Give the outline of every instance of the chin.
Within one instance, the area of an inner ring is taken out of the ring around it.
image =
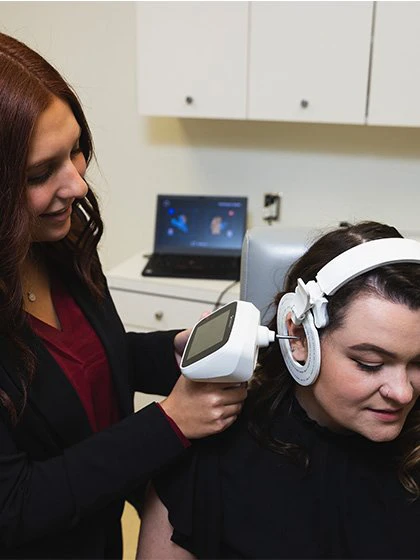
[[[70,230],[71,226],[71,222],[70,219],[68,223],[59,228],[50,229],[46,230],[38,231],[33,235],[33,242],[56,242],[60,241],[65,238],[68,234]]]
[[[361,433],[361,435],[374,442],[381,443],[389,442],[394,440],[398,437],[402,430],[402,426],[396,426],[391,429],[389,428],[381,430],[374,431],[367,433]]]

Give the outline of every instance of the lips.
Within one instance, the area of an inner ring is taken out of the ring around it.
[[[383,422],[393,422],[398,421],[401,419],[403,412],[403,408],[393,409],[375,409],[371,408],[370,411],[375,417]]]
[[[69,208],[70,207],[65,207],[64,209],[58,210],[54,212],[44,213],[39,216],[43,217],[52,217],[59,216],[67,212]]]
[[[369,407],[367,408],[373,412],[384,413],[395,414],[401,412],[403,409],[403,407],[393,408],[385,408],[383,409],[379,408]]]

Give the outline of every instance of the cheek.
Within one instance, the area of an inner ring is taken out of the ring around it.
[[[416,375],[410,377],[410,381],[413,388],[415,398],[417,399],[419,397],[420,393],[420,377],[419,373],[416,373]]]
[[[319,378],[319,385],[328,390],[334,391],[339,381],[340,375],[346,367],[340,355],[334,351],[332,347],[328,344],[321,344],[321,364]]]
[[[336,406],[338,402],[358,400],[359,398],[363,398],[363,393],[366,393],[366,382],[362,383],[360,378],[354,370],[353,364],[345,357],[339,353],[334,351],[329,345],[321,350],[321,367],[319,377],[315,387],[315,395],[328,406]]]
[[[84,177],[85,174],[87,169],[87,165],[86,160],[83,154],[79,153],[74,163],[74,165],[76,169],[80,176]]]
[[[358,411],[359,407],[364,405],[378,390],[380,384],[378,376],[374,375],[370,375],[360,371],[354,363],[346,357],[339,353],[332,352],[325,352],[325,359],[322,360],[319,381],[316,385],[315,390],[316,397],[326,411],[330,411],[334,417],[337,413],[339,418],[342,413],[344,413],[352,415]]]
[[[38,215],[44,208],[48,203],[48,198],[43,190],[44,189],[37,189],[29,189],[27,196],[28,206],[29,210],[32,215]]]

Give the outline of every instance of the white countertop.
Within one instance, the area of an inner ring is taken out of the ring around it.
[[[132,291],[149,294],[155,294],[166,297],[174,297],[194,301],[213,303],[224,290],[227,290],[222,300],[225,303],[239,298],[239,282],[220,280],[144,277],[141,273],[145,265],[147,260],[144,256],[147,252],[145,251],[136,254],[107,272],[107,277],[110,288],[126,291]]]

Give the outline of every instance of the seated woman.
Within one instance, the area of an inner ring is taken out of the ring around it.
[[[137,559],[220,558],[420,558],[420,483],[420,419],[417,401],[420,391],[420,243],[403,239],[396,229],[372,221],[336,229],[319,238],[289,271],[284,293],[277,294],[278,313],[269,328],[300,338],[261,349],[258,367],[250,384],[248,399],[239,420],[224,433],[198,442],[175,468],[163,473],[154,482],[142,520]]]

